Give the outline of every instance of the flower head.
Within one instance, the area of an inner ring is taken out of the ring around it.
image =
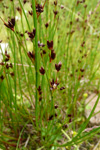
[[[57,82],[57,78],[55,82],[53,78],[52,81],[50,83],[50,90],[54,90],[58,88],[56,87],[60,84]]]
[[[45,73],[45,70],[42,66],[39,70],[42,75],[46,74]]]
[[[58,64],[55,64],[55,67],[58,73],[60,71],[62,64],[60,61]]]

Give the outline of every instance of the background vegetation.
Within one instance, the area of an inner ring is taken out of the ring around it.
[[[99,14],[100,8],[100,2],[96,0],[91,0],[91,4],[89,0],[81,0],[77,1],[63,0],[58,1],[48,0],[37,1],[31,0],[0,0],[0,25],[0,43],[3,44],[8,43],[8,47],[4,50],[1,44],[0,77],[0,148],[8,150],[31,150],[35,149],[40,150],[60,150],[71,149],[78,150],[83,148],[92,149],[99,137],[100,127],[98,126],[91,126],[89,122],[99,101],[100,71],[99,72],[100,62],[99,58],[100,56],[100,41],[99,30],[100,18]],[[84,112],[86,108],[85,102],[86,98],[92,93],[96,93],[98,96],[97,100],[88,118],[86,118]]]

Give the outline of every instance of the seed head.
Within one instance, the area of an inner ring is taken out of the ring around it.
[[[53,41],[48,41],[47,39],[47,45],[50,50],[54,49],[53,48]]]
[[[60,61],[58,64],[55,64],[55,67],[58,73],[60,71],[62,64]]]
[[[46,74],[45,73],[45,70],[42,66],[39,70],[42,75]]]

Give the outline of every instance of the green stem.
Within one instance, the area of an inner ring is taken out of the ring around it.
[[[39,71],[38,62],[39,62],[38,59],[38,40],[37,27],[37,16],[36,11],[35,2],[36,1],[32,0],[33,17],[34,25],[34,26],[36,30],[35,39],[35,66],[36,80],[36,85],[35,83],[36,87],[36,91],[35,104],[35,111],[36,121],[36,125],[38,125],[38,92],[37,91],[39,78],[39,74],[38,69]]]

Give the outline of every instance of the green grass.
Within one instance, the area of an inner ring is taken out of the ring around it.
[[[65,148],[69,150],[73,148],[79,150],[79,149],[84,141],[91,144],[94,137],[98,138],[100,127],[94,129],[88,132],[83,131],[88,128],[90,119],[91,118],[98,103],[100,95],[98,93],[98,98],[88,118],[84,118],[84,109],[85,111],[84,103],[86,99],[84,95],[85,93],[89,94],[89,92],[99,92],[99,79],[100,73],[99,69],[100,63],[99,59],[100,55],[99,18],[100,7],[98,1],[91,1],[91,4],[88,0],[84,3],[79,3],[78,6],[76,0],[71,1],[59,0],[56,7],[53,0],[39,1],[36,4],[34,0],[30,1],[25,4],[20,0],[7,1],[3,0],[0,4],[1,10],[0,14],[1,18],[0,23],[1,23],[0,32],[1,36],[0,40],[9,43],[9,47],[7,51],[10,56],[10,60],[6,61],[4,59],[8,57],[7,53],[3,54],[3,59],[4,65],[0,65],[0,132],[0,148],[4,150],[8,149],[15,150],[30,150],[34,149],[41,150],[56,150]],[[12,17],[19,16],[20,20],[15,21],[15,25],[12,30],[8,25],[8,29],[3,23],[8,23],[8,17],[14,18]],[[36,5],[41,3],[42,3],[43,8],[38,8],[44,11],[40,14],[35,11],[37,11]],[[62,64],[61,68],[58,72],[54,66],[60,62]],[[49,47],[46,41],[53,42],[53,46]],[[45,44],[44,48],[39,46],[38,42]],[[32,11],[33,16],[29,15],[28,11]],[[13,67],[6,67],[12,62]],[[41,66],[46,71],[41,73]],[[54,15],[54,11],[58,11],[58,15]],[[50,24],[46,29],[45,25],[46,23]],[[3,5],[10,6],[6,9]],[[33,29],[37,30],[34,36],[34,34]],[[19,13],[16,8],[20,8]],[[33,55],[35,55],[35,59],[34,61]],[[63,91],[59,89],[63,87]],[[30,35],[34,37],[29,38]],[[4,79],[1,78],[3,74]],[[14,75],[10,74],[14,72]],[[21,32],[23,36],[20,35]]]

